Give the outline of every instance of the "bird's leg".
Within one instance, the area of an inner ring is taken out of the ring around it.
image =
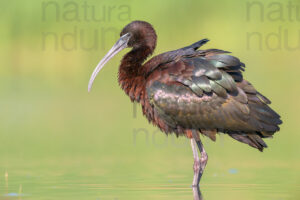
[[[193,192],[194,200],[203,200],[203,198],[200,190],[199,187],[193,187],[192,190],[193,188]]]
[[[193,131],[192,133],[193,137],[191,140],[191,144],[193,152],[194,158],[194,174],[193,183],[193,187],[197,187],[198,186],[203,173],[208,159],[208,157],[202,143],[198,134],[196,131]],[[201,155],[201,158],[199,158],[198,151],[196,145],[197,145]]]
[[[195,187],[198,186],[200,179],[199,175],[200,169],[200,159],[199,159],[197,147],[196,142],[194,138],[191,138],[191,143],[194,159],[194,164],[193,166],[194,172],[193,185],[191,186]]]
[[[201,141],[201,140],[197,141],[196,142],[201,155],[200,162],[199,180],[198,185],[202,176],[208,160],[208,156]]]

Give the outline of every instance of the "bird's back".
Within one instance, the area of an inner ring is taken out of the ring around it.
[[[223,132],[228,134],[235,139],[262,150],[266,145],[261,138],[270,137],[279,129],[278,125],[281,124],[280,116],[269,107],[270,101],[256,90],[250,83],[243,79],[242,71],[243,73],[245,66],[238,58],[229,55],[224,51],[215,49],[205,50],[196,50],[208,40],[201,40],[199,42],[187,47],[174,51],[165,53],[153,58],[144,65],[147,70],[146,76],[147,80],[142,104],[144,113],[150,121],[155,124],[166,133],[174,133],[178,135],[186,134],[186,130],[197,130],[214,140],[217,132]]]

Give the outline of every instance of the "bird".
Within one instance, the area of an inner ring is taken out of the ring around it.
[[[190,140],[194,159],[193,169],[194,173],[192,187],[198,187],[208,160],[208,156],[199,135],[205,136],[216,142],[216,133],[223,133],[240,142],[244,143],[261,151],[267,146],[263,139],[270,138],[280,130],[279,126],[282,122],[279,116],[270,106],[271,101],[255,89],[251,83],[244,79],[243,74],[246,66],[239,58],[232,56],[230,52],[218,49],[209,49],[201,50],[200,48],[210,40],[203,39],[191,45],[175,50],[163,53],[150,58],[156,48],[157,35],[152,25],[148,22],[136,20],[131,22],[122,29],[119,39],[102,59],[93,71],[88,86],[89,93],[98,73],[108,61],[125,48],[132,49],[123,56],[118,72],[118,82],[121,88],[129,97],[131,101],[141,104],[143,114],[152,124],[168,135],[184,136]]]

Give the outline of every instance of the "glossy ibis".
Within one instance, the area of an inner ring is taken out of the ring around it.
[[[119,67],[118,80],[121,87],[133,102],[137,102],[141,104],[143,112],[147,119],[167,134],[173,133],[177,136],[183,136],[190,138],[194,159],[194,173],[193,186],[198,186],[200,180],[207,162],[208,157],[199,136],[199,132],[215,141],[217,132],[223,132],[239,142],[245,143],[261,151],[267,146],[262,138],[270,138],[279,129],[278,125],[282,123],[279,115],[268,106],[271,102],[254,88],[249,82],[244,79],[242,73],[246,67],[239,59],[228,54],[229,52],[217,49],[197,50],[209,40],[205,39],[201,40],[189,46],[176,50],[167,52],[154,57],[147,61],[145,60],[154,52],[157,37],[154,29],[149,23],[142,21],[134,21],[124,27],[120,34],[120,38],[100,62],[92,74],[88,87],[89,92],[97,74],[110,59],[124,48],[130,47],[131,51],[124,56]],[[202,155],[199,159],[197,147]]]

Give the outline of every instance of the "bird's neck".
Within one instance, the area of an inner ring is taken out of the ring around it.
[[[152,54],[153,50],[152,48],[142,46],[142,47],[137,48],[133,48],[130,52],[125,55],[122,60],[119,69],[118,80],[121,87],[130,98],[133,101],[140,101],[140,98],[144,90],[146,79],[145,73],[146,74],[144,67],[143,69],[143,64],[147,57]]]

